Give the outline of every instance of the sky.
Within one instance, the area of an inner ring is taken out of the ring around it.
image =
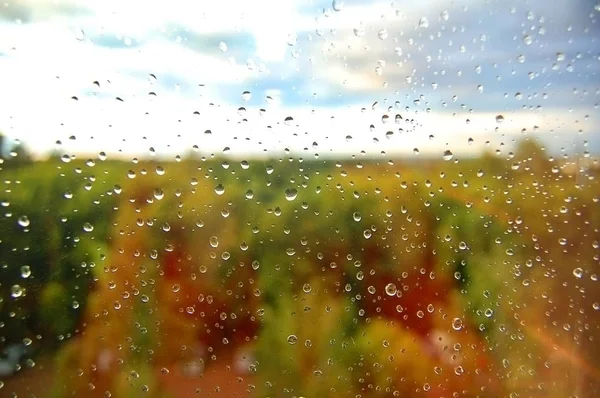
[[[65,0],[15,0],[0,4],[0,131],[39,156],[55,151],[74,157],[97,156],[101,151],[112,157],[182,156],[190,152],[242,156],[365,156],[422,155],[441,156],[447,149],[457,156],[474,156],[486,149],[508,155],[515,142],[523,138],[539,139],[552,153],[600,153],[600,4],[595,0],[505,0],[374,1],[226,0],[219,1]]]

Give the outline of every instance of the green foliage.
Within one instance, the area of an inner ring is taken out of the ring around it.
[[[61,352],[62,383],[86,383],[70,379],[68,370],[91,367],[98,341],[112,348],[120,346],[128,368],[116,378],[115,396],[136,396],[146,383],[151,392],[160,388],[152,384],[152,366],[162,359],[149,353],[155,347],[181,348],[197,335],[205,337],[217,355],[235,350],[240,341],[256,344],[256,384],[259,396],[372,396],[409,395],[423,387],[440,359],[425,351],[426,341],[436,333],[452,332],[452,318],[462,316],[473,347],[480,338],[489,349],[479,356],[491,359],[490,370],[510,355],[516,360],[540,349],[520,338],[527,333],[520,314],[544,313],[551,304],[541,298],[556,285],[549,275],[573,276],[569,261],[576,252],[581,269],[591,270],[596,263],[594,236],[599,216],[593,210],[598,191],[597,180],[579,188],[564,174],[548,172],[548,159],[540,158],[535,170],[526,173],[524,164],[542,155],[525,145],[510,162],[495,155],[453,163],[434,163],[420,169],[408,164],[275,160],[250,162],[243,167],[231,161],[187,159],[179,163],[139,162],[60,163],[57,159],[3,171],[11,188],[3,193],[5,217],[1,218],[0,319],[8,320],[1,334],[6,342],[19,341],[25,336],[40,334],[42,346],[80,330],[83,313],[88,326],[79,351],[70,345]],[[417,327],[425,322],[415,313],[434,305],[440,331]],[[450,297],[459,303],[456,315],[445,307]],[[383,291],[388,281],[396,284],[399,294]],[[23,288],[21,297],[11,297],[15,284]],[[533,353],[526,363],[533,368],[540,364]],[[296,189],[295,199],[286,199],[286,189]],[[24,278],[21,266],[30,265],[31,276]],[[426,294],[428,285],[446,288]],[[455,382],[467,390],[467,376]],[[529,295],[530,308],[519,305]],[[513,169],[512,161],[528,161]],[[139,378],[131,379],[131,371],[139,372]],[[17,220],[26,215],[28,226]],[[473,359],[471,375],[477,375]],[[169,358],[182,357],[178,351]]]

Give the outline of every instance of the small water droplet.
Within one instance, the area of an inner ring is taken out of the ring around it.
[[[443,159],[446,161],[450,161],[453,157],[453,153],[449,150],[445,150],[443,154]]]
[[[83,224],[83,230],[86,232],[92,232],[94,229],[93,225],[87,222]]]
[[[249,101],[251,99],[252,95],[250,91],[244,91],[242,94],[242,99],[245,101]]]
[[[225,187],[221,184],[218,184],[214,189],[215,193],[218,195],[223,195],[225,191]]]
[[[495,119],[497,123],[501,123],[504,122],[504,118],[503,115],[497,115]]]

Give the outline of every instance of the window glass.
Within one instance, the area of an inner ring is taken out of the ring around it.
[[[0,8],[0,397],[391,397],[600,397],[600,223],[599,200],[600,2],[584,0],[530,1],[469,0],[383,1],[342,0],[178,1],[6,0]]]

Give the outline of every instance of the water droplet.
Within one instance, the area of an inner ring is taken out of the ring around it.
[[[225,189],[223,185],[222,184],[218,184],[214,189],[215,193],[218,195],[223,195],[225,191]]]
[[[449,15],[448,11],[444,10],[440,15],[440,18],[444,21],[448,21],[449,17]]]
[[[558,241],[560,245],[565,246],[568,242],[566,238],[560,238]]]
[[[252,95],[250,91],[244,91],[242,94],[242,99],[245,101],[249,101],[251,99]]]
[[[293,335],[289,335],[287,339],[288,344],[293,345],[297,344],[298,339],[297,336],[292,334]]]
[[[24,228],[28,227],[30,225],[30,221],[27,216],[20,216],[17,221],[18,225]]]
[[[30,266],[26,265],[22,266],[21,267],[21,277],[24,278],[28,278],[30,275],[31,277],[31,271]]]
[[[457,331],[459,331],[461,330],[463,326],[463,322],[461,318],[454,318],[452,324],[452,328]]]
[[[75,36],[76,40],[81,41],[85,40],[85,32],[80,28],[79,28],[75,30]]]
[[[583,276],[583,269],[579,267],[578,267],[573,270],[573,274],[576,278],[581,279]]]
[[[211,236],[209,239],[209,243],[211,247],[215,248],[218,247],[219,243],[218,238],[215,236]]]
[[[154,197],[158,200],[162,200],[164,197],[164,192],[163,190],[159,188],[155,188],[153,194]]]
[[[379,39],[384,40],[388,38],[388,31],[386,29],[382,29],[380,30],[379,30],[377,34],[378,34]]]
[[[397,288],[395,284],[391,283],[388,283],[385,287],[385,291],[388,296],[395,296],[397,292]]]
[[[224,42],[220,42],[218,48],[219,46],[219,48],[222,52],[226,52],[228,49],[228,47],[226,43]]]
[[[342,0],[333,0],[332,3],[332,7],[334,11],[338,12],[342,10],[344,6],[344,1]]]
[[[297,34],[295,33],[289,33],[287,37],[287,44],[290,46],[295,46],[297,42]]]
[[[422,28],[428,28],[429,26],[429,22],[427,18],[426,17],[422,17],[419,21],[419,27]]]
[[[93,225],[89,223],[85,222],[83,226],[83,230],[86,232],[92,232],[94,229]]]
[[[501,123],[504,122],[504,118],[503,115],[497,115],[495,119],[497,123]]]
[[[453,153],[449,150],[445,150],[443,154],[443,159],[446,161],[450,161],[453,157]]]
[[[523,41],[525,45],[531,45],[533,43],[533,39],[530,35],[527,35],[523,36]]]
[[[11,288],[11,296],[14,298],[18,298],[22,296],[24,292],[24,289],[19,285],[13,285]]]
[[[365,238],[366,239],[370,239],[372,235],[372,231],[370,229],[366,229],[365,231],[364,229],[363,235]]]
[[[285,196],[288,201],[292,201],[296,199],[298,193],[296,189],[292,188],[286,189]]]
[[[556,57],[557,62],[561,62],[565,60],[565,58],[566,58],[564,53],[562,52],[557,52]]]
[[[363,27],[358,27],[353,29],[353,32],[356,37],[361,37],[365,35],[365,31]]]
[[[292,125],[294,119],[292,118],[294,117],[289,116],[284,119],[284,124],[288,126]]]
[[[357,212],[355,212],[354,211],[353,216],[354,221],[358,222],[361,221],[362,218],[361,213]]]

